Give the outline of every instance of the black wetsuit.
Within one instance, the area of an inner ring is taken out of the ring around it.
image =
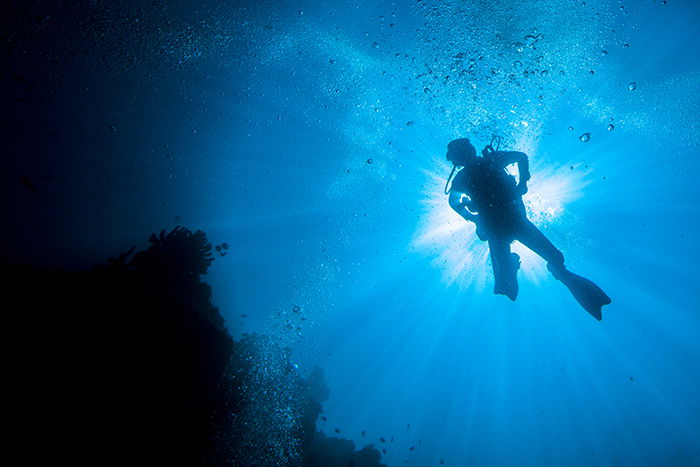
[[[510,152],[490,152],[481,157],[474,157],[455,177],[452,183],[451,192],[462,193],[470,198],[462,202],[473,213],[479,213],[476,218],[477,230],[481,239],[488,241],[491,258],[497,285],[507,274],[511,267],[517,268],[510,251],[510,244],[516,239],[553,265],[564,265],[564,255],[527,219],[525,208],[514,177],[506,172],[505,167],[519,160],[518,164],[527,163],[527,157],[524,153]],[[523,167],[519,167],[522,173]]]

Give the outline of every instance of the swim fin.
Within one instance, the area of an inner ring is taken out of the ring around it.
[[[611,303],[611,299],[603,290],[590,280],[568,271],[564,265],[559,266],[555,266],[550,263],[547,267],[556,279],[562,282],[569,290],[578,303],[590,314],[596,319],[600,321],[602,318],[602,306],[606,305]]]
[[[495,275],[494,294],[500,294],[505,295],[513,301],[515,301],[517,297],[519,289],[517,278],[517,272],[520,267],[520,257],[515,253],[511,253],[509,264]]]

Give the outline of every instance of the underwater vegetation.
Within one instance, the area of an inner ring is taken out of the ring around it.
[[[204,232],[178,227],[168,233],[152,234],[147,249],[134,253],[134,248],[89,270],[77,271],[5,268],[2,273],[6,316],[12,354],[9,379],[9,424],[14,427],[11,444],[27,463],[70,461],[71,465],[269,465],[313,466],[348,465],[381,466],[379,452],[370,446],[356,452],[352,441],[326,437],[314,429],[328,391],[319,368],[303,379],[289,361],[289,352],[272,336],[252,335],[235,342],[224,326],[220,312],[211,302],[212,289],[202,280],[213,260],[212,248]]]

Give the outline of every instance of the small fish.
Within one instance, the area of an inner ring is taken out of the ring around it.
[[[321,416],[322,421],[325,421],[323,422],[327,421],[327,417],[323,416]]]
[[[16,82],[24,86],[27,91],[32,91],[34,88],[36,83],[19,74],[14,73],[13,76]]]
[[[444,464],[444,459],[440,459],[440,463],[439,461],[440,464]]]
[[[366,433],[365,429],[364,431],[363,429],[361,435],[364,437]]]
[[[382,449],[383,454],[387,454],[385,453],[387,452],[385,448],[382,448]]]
[[[340,430],[337,428],[334,429],[335,433],[340,433]]]
[[[407,424],[407,429],[410,429],[410,424]]]
[[[412,446],[409,448],[409,451],[413,451],[415,448],[416,447]]]
[[[240,317],[242,318],[246,318],[249,316],[246,314],[241,314]]]
[[[215,249],[218,252],[222,251],[221,250],[221,246],[217,245],[216,244]]]
[[[36,187],[27,176],[20,176],[20,181],[24,187],[28,189],[32,193],[36,194],[38,191]]]
[[[227,242],[223,242],[221,245],[221,246],[224,250],[228,250],[229,246]]]
[[[28,80],[23,76],[19,74],[15,73],[13,73],[13,77],[15,80],[16,81],[21,84],[27,84],[28,82]]]
[[[380,437],[380,442],[382,443],[386,443],[386,441],[384,437]]]

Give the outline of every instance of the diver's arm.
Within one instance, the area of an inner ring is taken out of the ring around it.
[[[517,154],[516,159],[518,166],[519,174],[519,178],[517,188],[518,192],[522,195],[526,194],[528,190],[527,183],[531,177],[529,169],[529,163],[528,158],[526,154],[521,152],[514,153]]]
[[[466,220],[476,223],[478,220],[478,215],[474,214],[470,212],[462,201],[462,196],[465,194],[458,191],[452,190],[449,195],[448,201],[451,208]]]
[[[517,188],[521,195],[527,193],[527,182],[531,177],[529,169],[529,164],[528,157],[525,153],[516,151],[505,151],[499,153],[503,167],[513,163],[517,163],[519,175]]]

